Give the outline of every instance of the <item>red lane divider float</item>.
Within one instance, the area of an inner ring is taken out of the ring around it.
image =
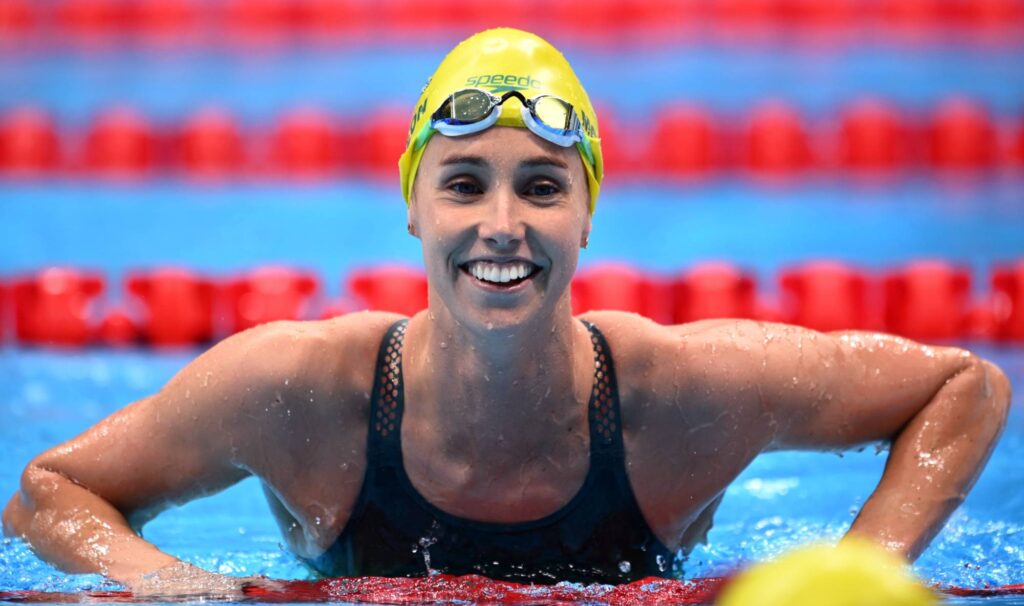
[[[141,304],[139,331],[146,342],[156,346],[185,346],[211,341],[214,337],[214,312],[216,296],[216,286],[210,279],[181,268],[163,268],[154,271],[130,273],[124,280],[125,290]]]
[[[572,282],[573,311],[620,310],[641,314],[665,325],[714,318],[742,318],[786,322],[822,331],[855,329],[880,330],[924,341],[971,339],[1024,342],[1024,259],[993,267],[989,291],[972,298],[969,269],[939,260],[921,260],[884,272],[872,272],[836,261],[815,261],[780,271],[778,304],[760,299],[755,276],[739,267],[722,262],[702,263],[674,276],[651,272],[623,264],[601,264],[582,269]],[[391,265],[353,270],[342,284],[342,297],[324,305],[319,278],[311,272],[283,267],[263,267],[238,277],[218,281],[178,267],[128,273],[124,281],[124,299],[112,305],[103,299],[105,282],[98,274],[56,267],[10,281],[8,300],[14,311],[16,339],[22,343],[82,346],[98,341],[110,345],[186,346],[205,343],[272,320],[326,318],[365,309],[413,315],[427,307],[428,285],[423,270]]]
[[[38,108],[22,107],[11,111],[0,119],[0,172],[10,174],[28,176],[40,176],[56,169],[61,161],[60,144],[56,128],[52,119]]]
[[[231,323],[230,332],[239,332],[267,322],[279,320],[295,320],[307,318],[312,299],[320,290],[319,278],[310,272],[283,267],[265,267],[229,281],[223,291],[230,313]]]
[[[242,173],[246,169],[247,159],[246,147],[240,127],[234,118],[225,110],[217,108],[205,108],[188,117],[176,137],[174,149],[178,164],[189,176],[202,180],[221,179]]]
[[[615,310],[632,312],[670,324],[673,311],[671,301],[671,283],[665,280],[623,264],[600,264],[581,271],[574,278],[571,285],[573,302],[573,312],[577,314],[595,310]]]
[[[856,99],[833,119],[808,120],[792,107],[774,101],[753,107],[746,118],[718,116],[708,109],[682,102],[672,102],[656,112],[653,124],[624,123],[614,111],[602,109],[601,127],[607,174],[614,178],[632,175],[693,179],[705,178],[718,171],[740,169],[767,181],[807,177],[812,170],[837,170],[857,177],[874,174],[891,176],[902,170],[922,169],[957,175],[1002,169],[1019,171],[1024,165],[1024,116],[996,120],[981,103],[962,98],[946,99],[921,119],[914,119],[894,105],[875,98]],[[264,175],[319,179],[368,174],[391,178],[408,137],[408,109],[385,105],[370,116],[350,120],[312,107],[283,112],[267,130],[246,129],[225,109],[205,108],[181,118],[178,124],[154,124],[130,107],[115,107],[96,116],[83,134],[59,132],[51,118],[39,108],[20,107],[0,116],[0,175],[32,177],[80,167],[84,174],[135,180],[153,175],[157,170],[203,179]],[[79,146],[67,145],[85,139]]]
[[[971,280],[968,270],[942,261],[925,260],[912,263],[900,270],[891,273],[884,278],[885,298],[885,325],[888,330],[911,338],[930,340],[953,339],[966,333]]]
[[[852,171],[889,173],[905,165],[910,158],[909,137],[904,119],[896,108],[879,99],[861,99],[850,105],[844,112],[841,119],[838,147],[838,161],[841,168]]]
[[[203,31],[203,43],[221,44],[225,40],[241,44],[279,45],[309,42],[311,32],[315,41],[338,44],[357,38],[433,39],[441,33],[506,25],[557,33],[596,45],[611,46],[624,39],[662,39],[666,33],[677,38],[694,30],[730,41],[747,41],[751,32],[791,38],[793,34],[825,34],[830,39],[849,40],[848,32],[875,39],[880,34],[897,40],[968,34],[976,35],[980,44],[1012,39],[1024,29],[1024,10],[1017,0],[972,0],[964,3],[939,0],[880,0],[876,2],[793,0],[647,0],[631,3],[603,0],[583,4],[580,0],[557,0],[547,3],[544,11],[531,10],[531,4],[513,3],[501,7],[484,0],[426,0],[411,3],[400,0],[232,0],[212,3],[189,0],[164,0],[168,8],[158,8],[153,0],[138,3],[113,0],[64,0],[32,3],[25,0],[0,0],[0,32],[93,38],[164,38],[171,32]],[[447,16],[453,13],[461,16],[455,23]]]
[[[20,342],[33,345],[50,345],[80,347],[89,343],[93,339],[92,318],[95,304],[105,288],[105,280],[100,274],[65,268],[50,268],[34,276],[14,280],[12,286],[16,336]]]
[[[784,270],[780,276],[783,316],[785,321],[822,331],[846,329],[861,329],[879,327],[872,313],[872,301],[869,297],[870,278],[867,271],[834,261],[819,261]]]
[[[385,266],[353,271],[348,277],[344,286],[354,299],[351,304],[357,309],[366,309],[399,313],[406,315],[412,315],[428,307],[428,289],[426,276],[421,270],[400,266]]]
[[[304,179],[315,179],[327,177],[336,172],[341,165],[342,151],[338,130],[332,117],[325,112],[310,108],[304,108],[283,115],[279,120],[272,135],[271,151],[274,170],[288,176]]]
[[[690,269],[675,283],[675,296],[673,320],[678,323],[717,318],[758,318],[765,314],[758,307],[756,299],[756,280],[753,274],[726,263],[705,263]]]
[[[140,114],[134,110],[126,107],[116,107],[97,116],[86,135],[84,162],[86,170],[100,176],[121,179],[139,179],[146,176],[156,167],[157,160],[158,138],[153,126]]]
[[[260,603],[314,603],[337,602],[377,604],[435,604],[439,603],[508,604],[522,605],[597,604],[609,606],[662,606],[672,604],[711,604],[729,580],[723,577],[708,577],[683,581],[650,577],[622,585],[526,585],[492,580],[474,575],[460,576],[439,574],[424,578],[357,577],[325,579],[317,581],[268,581],[253,583],[244,589],[245,601]],[[130,592],[110,592],[52,593],[26,590],[0,592],[0,600],[15,603],[63,603],[94,602],[128,603],[136,601]],[[935,586],[935,590],[946,595],[962,597],[990,597],[1024,595],[1024,584],[1007,585],[978,588]]]
[[[992,276],[994,330],[994,334],[997,339],[1007,341],[1024,341],[1024,259],[1014,263],[995,267]]]
[[[927,157],[930,163],[940,170],[975,170],[992,168],[996,165],[999,154],[999,149],[995,127],[986,109],[981,105],[966,99],[955,98],[943,102],[936,110],[927,130]]]

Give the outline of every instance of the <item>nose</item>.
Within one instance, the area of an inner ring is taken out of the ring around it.
[[[494,190],[490,200],[484,206],[484,216],[480,222],[479,233],[481,238],[493,246],[502,250],[514,248],[525,239],[525,226],[520,215],[521,208],[516,196],[510,187],[501,187]]]

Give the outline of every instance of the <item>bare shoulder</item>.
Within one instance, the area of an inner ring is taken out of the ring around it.
[[[662,325],[637,314],[614,311],[602,311],[583,314],[580,318],[596,325],[605,336],[613,353],[621,390],[664,391],[666,381],[678,387],[683,384],[705,380],[717,382],[724,377],[714,376],[745,354],[746,362],[760,345],[764,335],[759,323],[746,320],[708,320],[679,325]],[[730,369],[731,376],[736,380],[746,379],[741,373],[745,367]]]
[[[311,399],[312,403],[329,403],[344,400],[352,392],[367,392],[371,389],[377,352],[382,338],[389,326],[403,317],[396,314],[377,312],[360,312],[322,321],[285,321],[269,323],[238,336],[230,346],[234,353],[227,358],[242,365],[241,371],[262,384],[275,386],[276,392],[298,395],[305,393],[321,394],[325,397]]]
[[[626,428],[645,429],[656,441],[700,427],[721,427],[723,416],[744,417],[747,423],[755,421],[762,416],[760,388],[764,333],[759,323],[747,320],[710,320],[671,326],[661,325],[639,315],[620,312],[594,312],[582,317],[594,323],[606,336],[613,355]]]

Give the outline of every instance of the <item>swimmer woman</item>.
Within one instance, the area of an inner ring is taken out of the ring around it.
[[[801,328],[742,320],[718,320],[666,327],[629,313],[598,312],[572,317],[569,288],[581,248],[586,246],[603,168],[594,110],[570,66],[555,48],[532,34],[500,28],[469,37],[448,55],[419,97],[401,170],[410,233],[421,241],[429,282],[429,309],[409,319],[386,313],[359,313],[323,322],[277,322],[231,337],[197,358],[160,390],[30,461],[3,518],[5,533],[22,538],[43,558],[71,572],[99,572],[138,591],[230,591],[242,581],[194,569],[145,541],[135,531],[166,507],[221,490],[248,476],[258,476],[289,547],[325,575],[421,575],[433,570],[530,582],[575,581],[617,582],[673,573],[673,555],[703,541],[727,486],[760,452],[783,449],[840,449],[879,440],[892,441],[884,476],[849,530],[911,561],[922,552],[975,482],[1005,423],[1010,401],[1009,381],[996,366],[964,350],[920,345],[894,336],[857,332],[819,333]]]

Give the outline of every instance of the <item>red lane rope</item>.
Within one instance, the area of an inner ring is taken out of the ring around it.
[[[727,581],[727,577],[711,577],[682,581],[650,577],[628,584],[615,586],[566,584],[551,586],[526,585],[489,579],[473,575],[462,576],[437,575],[425,578],[360,577],[325,579],[317,581],[276,581],[279,587],[247,586],[240,601],[263,603],[295,603],[348,602],[372,604],[429,604],[463,602],[516,605],[602,604],[609,606],[659,606],[673,604],[711,604]],[[101,600],[109,602],[153,601],[152,596],[136,600],[130,592],[80,592],[0,591],[0,602],[72,603]],[[973,588],[935,586],[936,590],[946,595],[962,597],[992,597],[1024,594],[1024,583]]]

